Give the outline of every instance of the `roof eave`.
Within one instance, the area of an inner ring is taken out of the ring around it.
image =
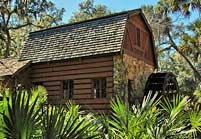
[[[25,65],[20,68],[14,73],[12,74],[12,78],[16,76],[18,74],[23,70],[29,67],[31,63],[31,61],[29,59],[28,61]]]

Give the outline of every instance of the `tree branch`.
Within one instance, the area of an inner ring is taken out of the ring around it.
[[[17,9],[12,10],[14,11],[9,12],[7,8],[8,17],[5,23],[5,26],[8,26],[10,19],[13,13],[15,13],[15,10]]]
[[[42,26],[36,25],[32,23],[26,23],[26,24],[15,26],[17,27],[9,27],[8,30],[16,30],[24,27],[29,26],[31,25],[36,27],[43,28]]]
[[[9,27],[8,30],[12,30],[10,29],[15,30],[28,26],[29,25],[32,25],[32,23],[26,23],[26,24],[15,26],[17,27]]]
[[[160,53],[165,52],[163,51],[168,51],[173,47],[171,45],[163,49],[158,51]]]
[[[160,43],[159,46],[166,44],[169,44],[169,41],[167,41]]]
[[[168,29],[167,34],[170,40],[170,42],[173,48],[184,58],[194,72],[197,76],[199,81],[201,82],[201,75],[200,74],[191,62],[178,48],[174,41],[173,40],[170,34],[169,30]]]
[[[54,21],[52,22],[50,22],[52,23],[50,24],[55,23],[57,26],[58,24],[55,18],[52,16],[48,14],[49,15],[45,15],[49,17]]]

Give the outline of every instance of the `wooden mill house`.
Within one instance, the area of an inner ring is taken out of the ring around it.
[[[26,70],[29,82],[23,83],[21,84],[42,85],[47,89],[49,103],[59,104],[64,103],[69,100],[73,100],[76,104],[80,104],[82,110],[96,110],[104,112],[110,109],[109,106],[111,98],[118,94],[129,102],[133,95],[131,93],[131,84],[141,81],[141,76],[147,77],[151,73],[157,68],[157,62],[155,54],[152,31],[141,9],[123,12],[90,20],[55,27],[30,33],[23,49],[22,49],[19,61],[30,60],[31,64]]]

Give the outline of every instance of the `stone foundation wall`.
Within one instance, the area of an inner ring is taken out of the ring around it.
[[[114,59],[114,93],[117,94],[123,98],[124,98],[126,102],[128,99],[128,80],[130,80],[132,84],[132,96],[135,100],[139,100],[142,99],[143,95],[143,91],[145,86],[146,81],[149,75],[153,72],[154,72],[154,67],[151,65],[147,64],[143,61],[133,57],[126,54],[123,54],[123,56],[114,56],[113,61]]]
[[[113,58],[114,63],[114,67],[113,70],[114,70],[113,74],[114,88],[113,86],[114,94],[115,95],[117,95],[122,97],[125,98],[125,95],[127,91],[127,86],[126,86],[128,82],[128,74],[125,63],[123,61],[123,57],[119,55],[115,56]]]

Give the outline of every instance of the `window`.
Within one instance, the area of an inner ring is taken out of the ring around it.
[[[134,37],[133,40],[133,44],[139,47],[140,47],[140,37],[141,37],[140,33],[140,29],[134,26],[133,29],[133,33]]]
[[[132,45],[140,47],[141,45],[141,32],[140,28],[136,27],[135,25],[131,24],[130,29],[130,31],[131,35],[130,33],[131,38],[130,38],[132,41]]]
[[[72,80],[64,80],[63,83],[63,98],[66,99],[72,99],[74,94],[74,81]]]
[[[140,29],[138,27],[136,31],[137,32],[136,35],[137,37],[137,41],[136,45],[140,47]]]
[[[94,98],[106,98],[106,78],[100,78],[96,79],[93,79],[93,94]]]

